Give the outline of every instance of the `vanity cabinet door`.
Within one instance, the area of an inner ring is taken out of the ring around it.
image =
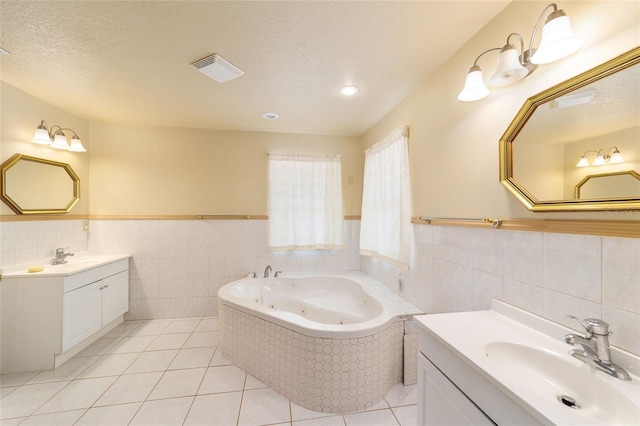
[[[102,325],[105,326],[128,311],[128,303],[129,299],[128,290],[128,271],[124,271],[100,281],[102,289]]]
[[[496,425],[483,412],[420,352],[419,359],[418,417],[418,424],[425,426],[464,425]]]
[[[63,299],[63,309],[62,352],[64,352],[98,331],[102,328],[102,298],[101,281],[99,281],[64,294]]]

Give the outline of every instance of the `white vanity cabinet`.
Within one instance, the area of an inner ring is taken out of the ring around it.
[[[124,320],[124,314],[128,311],[129,289],[129,256],[92,256],[85,259],[80,258],[63,265],[47,266],[44,271],[36,273],[17,272],[4,275],[0,286],[1,316],[1,372],[6,373],[50,369],[57,367]]]
[[[419,353],[419,382],[418,396],[419,400],[418,425],[431,425],[435,426],[448,425],[491,425],[495,424],[462,392],[443,374],[434,366],[424,354]]]
[[[62,351],[65,352],[92,335],[128,311],[128,269],[97,281],[67,292],[63,294],[62,345]]]

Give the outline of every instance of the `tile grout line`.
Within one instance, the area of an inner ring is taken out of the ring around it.
[[[121,374],[117,376],[117,377],[110,386],[107,387],[101,395],[97,397],[89,407],[85,409],[85,412],[73,423],[76,424],[90,409],[94,408],[95,403],[103,396],[108,392],[108,391],[124,374],[129,366],[139,358],[143,352],[143,350],[131,363],[127,368],[125,368]],[[105,355],[107,355],[107,352],[127,337],[131,335],[131,333],[140,327],[140,323],[138,326],[133,328],[126,334],[117,342],[105,351],[106,352],[99,357],[92,365],[98,362]],[[91,367],[87,367],[83,372],[87,370],[87,369]],[[107,406],[112,406],[111,404]]]
[[[205,369],[205,371],[195,392],[195,394],[188,409],[182,422],[182,426],[186,423],[196,398],[198,397],[198,393],[207,374],[208,369],[216,350],[215,347]],[[185,344],[194,333],[200,323],[202,322],[203,318],[201,318],[197,325],[194,328],[189,337],[185,340]],[[182,349],[176,354],[172,362],[176,360],[175,359],[179,354]],[[170,362],[169,368],[171,364]]]
[[[125,369],[118,377],[114,383],[120,378],[125,375],[125,373],[131,366],[135,361],[139,359],[149,346],[155,341],[158,336],[162,335],[162,331],[173,321],[171,321],[163,328],[159,332],[156,336],[139,354]],[[167,370],[166,368],[154,386],[149,392],[144,401],[139,401],[135,403],[140,402],[140,405],[136,411],[133,415],[128,423],[129,424],[133,421],[136,416],[140,411],[145,402],[148,401],[148,398],[156,387],[166,372]],[[130,337],[133,332],[140,327],[144,323],[142,323],[137,327],[133,328],[125,337],[129,336]],[[106,406],[110,407],[117,405],[124,405],[122,404],[111,404]],[[98,401],[99,397],[92,405],[90,408],[98,408],[93,406],[93,404]],[[169,364],[173,361],[179,352],[179,350]],[[139,374],[146,374],[150,372],[146,372],[144,373],[138,373]],[[134,376],[135,373],[129,374]],[[129,402],[125,404],[129,404],[133,402]],[[107,390],[111,388],[112,384]]]

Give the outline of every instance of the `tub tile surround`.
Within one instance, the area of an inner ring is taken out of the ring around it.
[[[250,426],[279,423],[294,425],[320,424],[350,426],[365,424],[404,426],[415,425],[417,386],[396,385],[369,410],[342,415],[314,412],[291,402],[221,356],[218,339],[220,333],[218,317],[126,321],[55,371],[32,372],[0,375],[0,424],[81,425],[189,425]],[[186,333],[186,343],[174,345],[173,349],[154,349],[153,342]],[[137,344],[142,336],[148,344]],[[188,342],[200,342],[190,346]],[[208,333],[208,338],[199,338]]]
[[[410,272],[404,272],[378,261],[358,256],[359,220],[345,220],[345,251],[274,253],[267,252],[268,229],[266,220],[90,220],[88,233],[82,220],[0,222],[2,268],[27,263],[32,266],[45,259],[51,259],[56,247],[69,247],[72,252],[89,251],[94,254],[132,254],[129,319],[170,318],[215,315],[217,288],[252,271],[261,273],[268,263],[276,270],[302,272],[307,271],[362,270],[386,285],[389,289],[428,313],[489,309],[493,297],[572,328],[577,327],[564,317],[569,313],[582,317],[595,316],[610,322],[613,332],[611,343],[640,355],[640,239],[576,235],[444,226],[414,225],[414,253]]]
[[[601,318],[610,323],[614,334],[609,338],[612,344],[640,356],[640,239],[624,238],[443,226],[414,225],[415,248],[410,271],[404,272],[374,259],[362,257],[361,269],[427,313],[439,313],[490,309],[490,300],[495,298],[578,331],[583,331],[575,321],[565,317],[570,314],[583,318],[592,317]]]
[[[369,336],[354,338],[321,338],[307,336],[221,303],[220,310],[222,355],[296,404],[314,411],[330,413],[348,413],[370,408],[380,401],[392,387],[402,381],[404,323],[400,321],[392,323],[386,329]]]

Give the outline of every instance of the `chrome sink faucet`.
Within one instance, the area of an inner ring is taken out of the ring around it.
[[[65,253],[65,248],[57,248],[55,253],[56,255],[55,259],[52,263],[52,265],[66,264],[67,262],[66,257],[70,256],[74,256],[74,253]]]
[[[272,269],[270,265],[267,265],[264,272],[264,278],[268,278]]]
[[[610,351],[608,336],[613,333],[609,331],[609,324],[599,319],[589,318],[582,320],[574,316],[569,315],[569,317],[578,321],[587,332],[584,336],[579,334],[567,334],[564,339],[566,343],[573,345],[580,345],[583,349],[574,349],[569,351],[570,355],[594,368],[604,372],[619,379],[628,381],[632,379],[627,372],[617,365],[611,362]]]

